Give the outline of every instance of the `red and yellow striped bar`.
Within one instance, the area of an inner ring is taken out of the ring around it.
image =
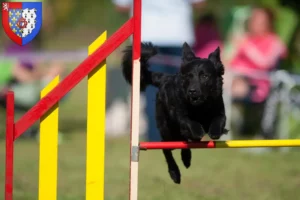
[[[300,147],[300,139],[290,139],[286,140],[242,140],[220,141],[214,141],[192,142],[191,143],[185,142],[141,142],[139,146],[141,151],[142,150],[147,150],[168,149],[177,149],[198,148],[248,148],[269,147]]]
[[[57,102],[54,106],[41,117],[40,124],[39,160],[39,191],[38,200],[57,200],[57,176],[58,144],[58,118],[59,106]],[[45,96],[50,92],[58,85],[59,81],[59,76],[55,77],[41,92],[41,99]]]
[[[106,59],[101,64],[94,69],[88,76],[87,118],[87,147],[86,170],[86,200],[104,200],[104,187],[105,153],[105,122],[106,94]],[[90,55],[94,53],[106,40],[107,36],[106,30],[102,35],[97,38],[88,48],[88,54]]]

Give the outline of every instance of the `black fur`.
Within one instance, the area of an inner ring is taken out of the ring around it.
[[[141,90],[143,91],[147,85],[151,84],[159,88],[156,98],[156,117],[157,125],[163,141],[200,141],[206,132],[213,139],[219,139],[221,135],[228,132],[225,128],[226,119],[222,93],[224,68],[220,58],[220,49],[218,48],[209,55],[208,59],[203,59],[195,56],[193,52],[187,43],[183,43],[183,52],[180,72],[174,75],[152,72],[148,70],[148,59],[157,54],[157,49],[150,43],[142,43],[141,64]],[[181,181],[180,171],[172,154],[172,149],[167,149],[163,151],[168,167],[169,173],[174,182],[179,184]],[[132,76],[132,46],[125,48],[122,65],[123,69],[123,74],[127,82],[131,84]],[[191,165],[191,149],[181,149],[181,157],[186,169]]]

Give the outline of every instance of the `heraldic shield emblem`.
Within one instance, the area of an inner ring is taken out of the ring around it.
[[[42,24],[42,2],[3,2],[2,5],[2,24],[5,32],[11,40],[20,45],[20,46],[24,46],[34,39],[39,32],[41,28]]]

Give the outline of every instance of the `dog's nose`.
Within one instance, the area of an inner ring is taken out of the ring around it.
[[[193,89],[189,89],[189,94],[191,94],[192,95],[196,93],[196,90],[192,88]]]

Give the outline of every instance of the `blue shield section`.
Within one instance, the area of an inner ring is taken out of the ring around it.
[[[13,33],[15,34],[19,37],[21,37],[22,33],[21,32],[21,27],[20,29],[18,25],[17,27],[18,22],[22,16],[21,13],[22,13],[22,9],[10,9],[9,12],[9,26]]]

